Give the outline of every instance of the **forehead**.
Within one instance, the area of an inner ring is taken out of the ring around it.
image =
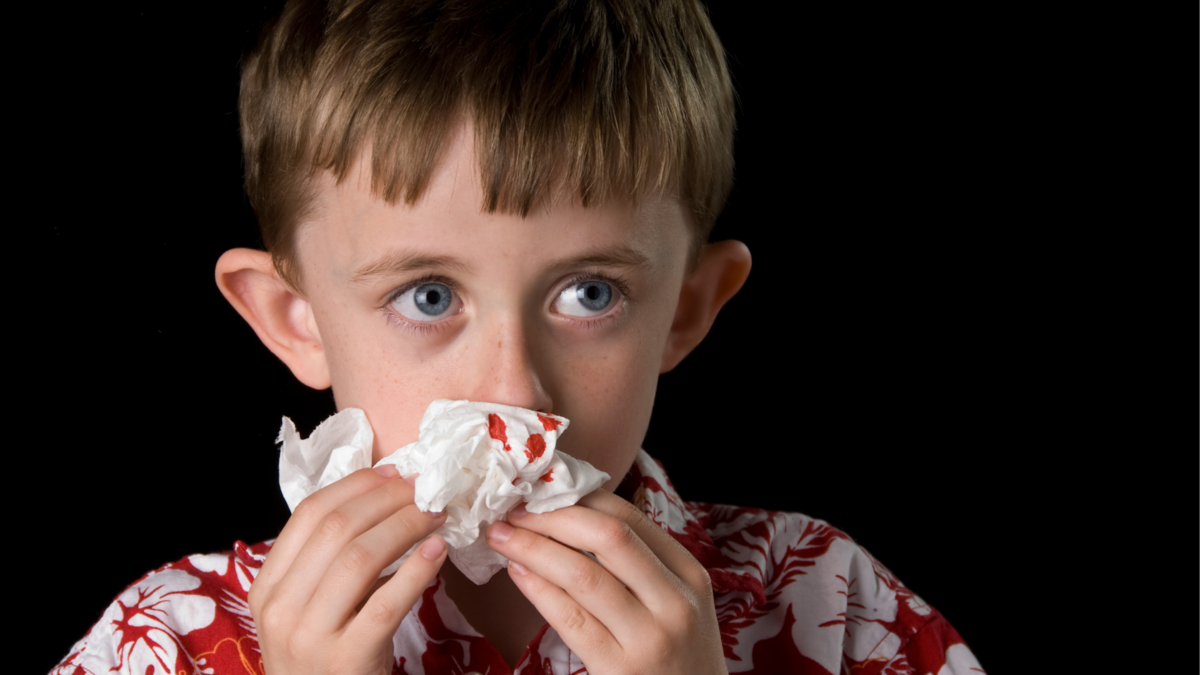
[[[339,185],[328,172],[314,179],[312,209],[298,231],[298,254],[305,279],[315,272],[324,278],[348,279],[382,259],[409,256],[452,257],[480,269],[492,263],[523,264],[531,268],[551,266],[562,259],[617,253],[643,258],[651,266],[674,266],[675,259],[683,260],[687,256],[690,228],[687,210],[677,198],[650,194],[635,205],[629,199],[611,198],[601,204],[584,207],[575,199],[537,205],[527,215],[486,211],[483,207],[484,194],[469,130],[456,136],[418,201],[390,203],[372,193],[368,158],[361,159]]]

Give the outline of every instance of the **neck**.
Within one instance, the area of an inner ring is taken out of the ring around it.
[[[448,560],[440,572],[445,585],[445,592],[473,628],[488,639],[497,649],[510,667],[514,667],[528,644],[546,622],[537,610],[513,583],[506,570],[502,570],[484,585],[477,585],[468,579]]]

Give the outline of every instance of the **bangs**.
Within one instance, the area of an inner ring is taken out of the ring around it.
[[[485,210],[526,214],[538,204],[576,198],[586,207],[616,196],[635,201],[654,193],[679,197],[691,212],[698,241],[705,241],[732,185],[733,94],[722,49],[703,10],[696,2],[460,2],[305,2],[289,4],[244,66],[240,108],[249,195],[259,217],[267,249],[286,264],[293,257],[293,229],[307,207],[307,186],[316,172],[327,169],[341,182],[369,149],[372,192],[389,202],[414,203],[422,195],[453,136],[464,123],[472,124]]]

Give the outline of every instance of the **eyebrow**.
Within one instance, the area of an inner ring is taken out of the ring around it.
[[[350,281],[357,284],[365,283],[377,278],[397,274],[418,271],[439,269],[466,273],[470,273],[470,266],[459,259],[452,256],[404,252],[395,252],[383,256],[366,264],[351,274]],[[552,268],[559,270],[591,266],[604,267],[644,268],[650,266],[650,259],[643,254],[627,246],[620,246],[609,249],[592,251],[555,263]]]
[[[591,266],[606,267],[644,268],[651,266],[650,259],[640,252],[627,246],[618,246],[613,248],[588,252],[578,256],[558,262],[553,267],[557,269],[574,268]]]
[[[350,279],[351,283],[364,283],[380,277],[401,273],[426,270],[441,269],[459,272],[469,272],[470,266],[456,258],[451,256],[404,252],[395,252],[383,256],[363,266],[351,274]]]

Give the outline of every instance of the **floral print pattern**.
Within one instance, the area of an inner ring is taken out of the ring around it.
[[[731,674],[965,675],[984,672],[955,630],[942,617],[846,535],[826,523],[800,514],[682,501],[659,464],[643,451],[618,491],[684,545],[710,572],[726,661]],[[248,546],[238,541],[231,553],[191,556],[150,573],[121,594],[84,638],[77,643],[51,675],[96,675],[112,673],[139,675],[264,675],[255,626],[246,603],[248,589],[269,551],[271,542]],[[489,641],[470,626],[445,593],[440,578],[427,588],[394,637],[394,675],[437,675],[476,672],[489,675],[584,675],[588,669],[550,626],[543,626],[514,668],[510,668]]]

